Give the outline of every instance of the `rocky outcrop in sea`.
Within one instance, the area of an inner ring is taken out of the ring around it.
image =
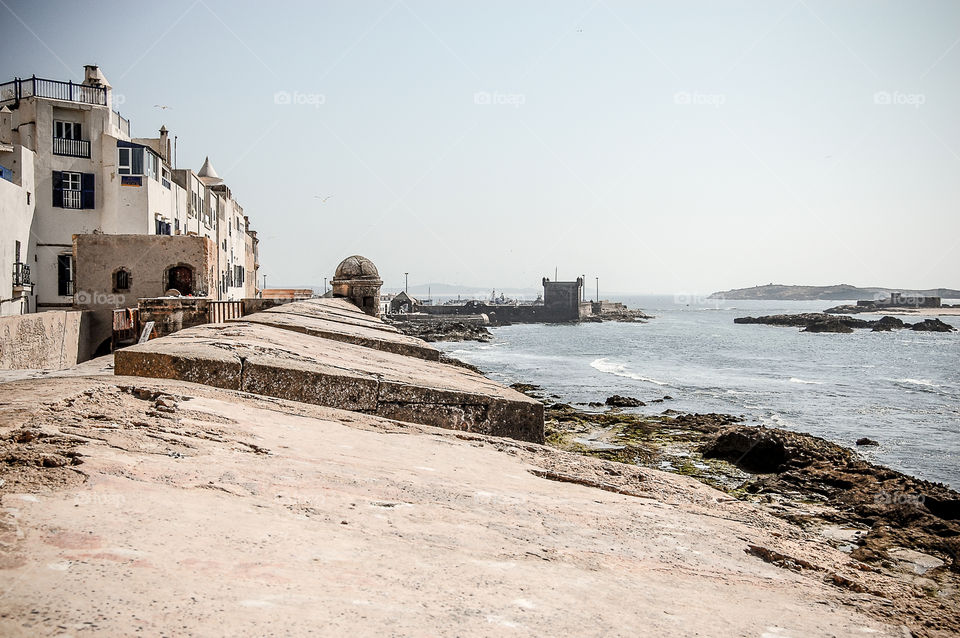
[[[756,317],[739,317],[734,319],[735,324],[756,324],[802,328],[804,332],[815,332],[850,333],[857,329],[869,329],[876,332],[898,329],[908,329],[916,331],[949,332],[957,329],[935,317],[912,324],[904,322],[896,317],[885,316],[878,320],[866,320],[843,315],[833,315],[825,313],[780,314]]]

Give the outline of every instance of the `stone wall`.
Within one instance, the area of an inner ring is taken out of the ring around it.
[[[193,293],[217,295],[216,246],[206,237],[186,236],[81,234],[73,236],[73,248],[76,267],[74,308],[92,311],[91,326],[92,349],[96,349],[112,337],[112,311],[117,308],[136,307],[140,298],[150,299],[165,296],[168,283],[167,278],[171,267],[188,266],[193,269]],[[122,269],[128,272],[128,288],[116,288],[116,273]]]
[[[160,298],[140,299],[138,303],[140,317],[141,329],[148,321],[154,321],[154,327],[151,338],[164,336],[178,331],[187,328],[208,323],[211,299],[183,297],[176,297]]]
[[[197,326],[115,352],[115,374],[182,380],[307,403],[369,413],[399,420],[539,442],[544,441],[543,404],[468,369],[439,362],[439,352],[424,342],[398,333],[396,329],[339,299],[320,299],[297,302],[224,324]]]
[[[89,314],[77,311],[48,311],[18,316],[0,317],[0,369],[37,369],[58,370],[70,367],[89,358],[89,350],[85,347],[87,331],[89,327]]]

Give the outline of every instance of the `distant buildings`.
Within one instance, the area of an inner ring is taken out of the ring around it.
[[[22,314],[52,309],[104,310],[137,305],[137,297],[162,296],[173,289],[182,294],[228,300],[257,296],[258,241],[246,215],[207,158],[199,172],[176,167],[169,133],[163,126],[155,138],[132,138],[130,122],[112,108],[112,88],[98,67],[86,66],[83,84],[35,78],[17,79],[0,85],[0,220],[3,230],[0,246],[0,315]],[[183,241],[167,240],[182,235]]]

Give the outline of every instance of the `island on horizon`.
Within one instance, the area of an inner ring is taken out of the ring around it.
[[[714,292],[707,299],[754,300],[782,300],[801,301],[824,300],[874,300],[886,297],[893,293],[916,296],[937,297],[948,299],[960,299],[960,290],[945,288],[915,289],[873,287],[859,287],[848,284],[840,284],[828,286],[811,286],[772,284]]]

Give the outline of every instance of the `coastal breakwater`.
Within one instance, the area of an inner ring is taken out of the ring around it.
[[[404,421],[536,442],[543,442],[543,406],[538,402],[468,369],[439,362],[440,352],[418,339],[407,336],[340,299],[316,299],[290,303],[227,323],[198,326],[118,351],[115,355],[115,374],[120,375],[175,379],[318,405],[351,410]]]

